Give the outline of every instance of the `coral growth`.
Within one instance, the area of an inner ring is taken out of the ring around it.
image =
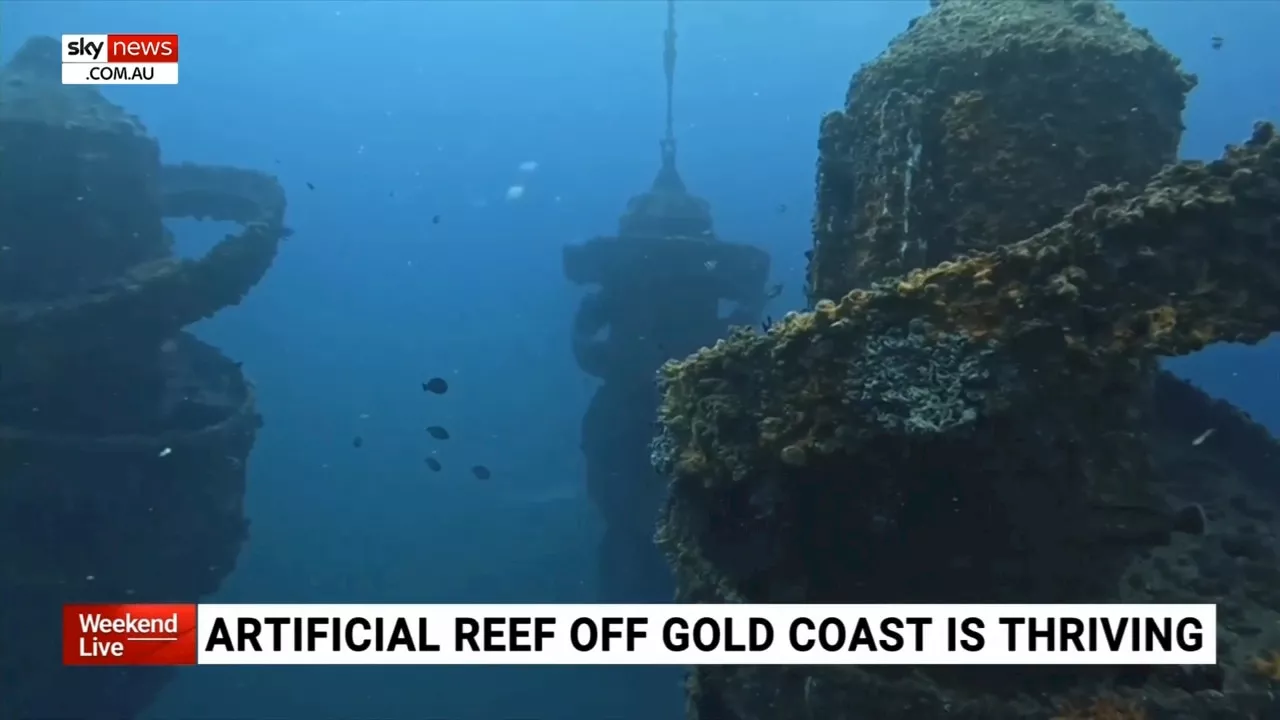
[[[769,467],[772,459],[733,436],[718,435],[721,430],[754,427],[748,418],[771,418],[772,456],[795,441],[850,450],[861,439],[913,430],[942,432],[1013,401],[1013,397],[1067,378],[1078,393],[1091,384],[1096,391],[1142,375],[1144,357],[1188,354],[1214,341],[1257,342],[1280,324],[1280,250],[1275,239],[1280,232],[1280,143],[1270,125],[1259,125],[1251,141],[1210,164],[1182,163],[1161,172],[1137,195],[1120,187],[1094,190],[1065,219],[1024,242],[949,262],[846,295],[839,303],[822,302],[812,313],[787,315],[766,336],[745,333],[664,368],[664,422],[687,433],[705,456],[726,452],[748,466]],[[1031,388],[1027,368],[1038,376]]]
[[[1280,142],[1270,125],[1259,125],[1250,141],[1210,164],[1182,163],[1159,173],[1143,189],[1099,188],[1053,226],[1019,243],[920,270],[782,319],[764,335],[747,331],[664,368],[663,440],[655,445],[657,465],[671,476],[671,495],[660,537],[681,578],[682,599],[706,602],[737,598],[758,602],[1093,602],[1115,600],[1126,567],[1169,533],[1153,523],[1138,529],[1129,508],[1144,506],[1155,519],[1164,512],[1148,438],[1147,400],[1156,357],[1188,353],[1217,340],[1255,342],[1280,326]],[[875,671],[845,670],[862,678],[852,686],[823,670],[820,685],[838,698],[863,686],[867,697],[893,697]],[[959,686],[980,696],[1011,685],[997,673],[969,674]],[[1047,688],[1087,675],[1076,668],[1044,672]],[[984,704],[970,709],[973,716],[1001,717]],[[724,678],[716,682],[732,694],[739,685]]]
[[[761,335],[746,331],[663,370],[662,434],[653,447],[655,464],[672,482],[658,537],[677,573],[681,600],[695,602],[1215,602],[1220,606],[1220,666],[1208,671],[1062,667],[974,668],[696,668],[690,695],[697,718],[875,717],[879,720],[1017,720],[1052,717],[1065,701],[1125,686],[1170,717],[1252,718],[1268,700],[1243,655],[1273,637],[1255,637],[1269,608],[1280,605],[1275,539],[1257,522],[1189,548],[1170,535],[1175,506],[1215,500],[1206,510],[1215,528],[1230,528],[1252,501],[1226,503],[1224,488],[1275,478],[1280,448],[1232,414],[1210,411],[1208,400],[1163,381],[1157,360],[1221,341],[1256,342],[1280,327],[1280,142],[1269,124],[1216,162],[1174,164],[1186,95],[1196,82],[1171,55],[1106,1],[934,0],[931,9],[853,79],[844,109],[822,119],[808,293],[813,312],[791,314]],[[1170,442],[1214,468],[1202,451],[1220,442],[1229,471],[1206,482],[1168,450]],[[1081,704],[1069,718],[1140,719],[1142,707],[1117,703]],[[1220,424],[1205,448],[1192,441],[1209,427],[1207,414]]]
[[[814,247],[810,268],[811,300],[839,297],[855,287],[969,252],[989,249],[1021,239],[1055,221],[1096,183],[1141,183],[1173,160],[1181,130],[1180,114],[1195,79],[1179,70],[1178,61],[1106,2],[1008,2],[1004,0],[950,0],[920,19],[874,62],[862,68],[851,82],[846,107],[824,118],[820,131]]]
[[[1260,657],[1255,658],[1251,661],[1252,669],[1259,675],[1264,677],[1272,682],[1280,683],[1280,652],[1275,651],[1271,651]]]

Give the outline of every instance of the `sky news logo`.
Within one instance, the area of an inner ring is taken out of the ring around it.
[[[119,85],[173,85],[178,83],[179,38],[176,34],[81,34],[62,36],[62,84]]]

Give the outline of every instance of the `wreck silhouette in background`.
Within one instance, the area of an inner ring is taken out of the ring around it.
[[[759,248],[725,242],[715,235],[709,203],[689,193],[676,167],[677,143],[673,126],[673,88],[676,63],[675,0],[668,0],[663,60],[666,85],[666,132],[660,142],[661,166],[649,191],[631,198],[614,237],[601,237],[563,249],[565,277],[575,284],[598,286],[580,301],[571,332],[572,352],[580,369],[604,382],[593,396],[582,421],[581,447],[585,457],[588,495],[606,522],[599,552],[599,599],[605,602],[667,602],[673,598],[671,575],[654,543],[654,527],[665,489],[661,480],[655,477],[650,454],[658,397],[653,377],[665,360],[686,355],[725,336],[731,326],[756,325],[767,300],[765,286],[770,270],[770,256]],[[727,315],[722,315],[722,303],[730,306]]]

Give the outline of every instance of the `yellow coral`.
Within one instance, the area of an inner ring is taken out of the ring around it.
[[[681,474],[696,475],[705,472],[707,465],[707,457],[702,451],[696,448],[690,447],[682,450],[677,460],[677,468]]]
[[[1156,337],[1165,337],[1172,334],[1178,325],[1178,314],[1175,308],[1165,305],[1146,312],[1150,322],[1150,333]]]
[[[1253,659],[1251,664],[1254,671],[1258,674],[1274,682],[1280,682],[1280,652],[1272,651],[1263,656]]]

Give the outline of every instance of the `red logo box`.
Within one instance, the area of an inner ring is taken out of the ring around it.
[[[196,604],[95,604],[91,605],[68,605],[63,607],[63,665],[97,666],[142,665],[176,666],[196,664]]]
[[[179,58],[179,40],[177,34],[109,34],[107,38],[107,61],[113,63],[177,63]]]

